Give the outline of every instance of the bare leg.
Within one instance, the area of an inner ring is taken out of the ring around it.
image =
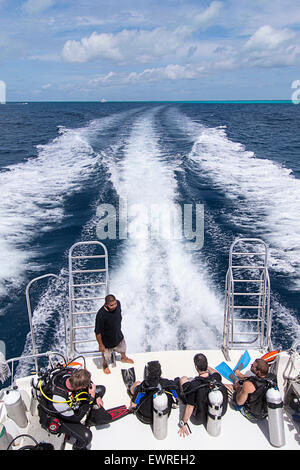
[[[106,374],[110,374],[111,372],[108,365],[106,360],[105,355],[106,354],[102,353],[102,364],[103,372]]]
[[[134,362],[133,360],[127,357],[125,352],[121,353],[121,361],[124,363],[128,363],[133,364]]]

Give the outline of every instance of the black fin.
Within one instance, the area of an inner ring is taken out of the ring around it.
[[[136,380],[135,371],[134,367],[127,369],[121,369],[122,376],[125,386],[126,384],[126,386],[128,390],[131,386]]]

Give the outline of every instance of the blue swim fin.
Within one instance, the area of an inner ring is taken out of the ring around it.
[[[239,380],[237,376],[235,375],[233,370],[224,362],[222,362],[215,368],[222,376],[234,383]]]
[[[250,360],[250,356],[248,351],[246,350],[240,358],[235,367],[233,370],[238,370],[240,371],[244,369],[249,364]]]

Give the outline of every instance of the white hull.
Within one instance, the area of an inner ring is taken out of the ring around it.
[[[187,438],[181,438],[178,434],[178,423],[183,411],[183,406],[181,403],[178,409],[173,409],[168,421],[168,434],[166,439],[158,440],[154,437],[151,426],[143,424],[132,414],[124,417],[117,421],[105,426],[92,427],[93,437],[90,450],[101,450],[110,458],[111,454],[116,451],[143,450],[148,451],[144,459],[149,458],[150,451],[170,451],[173,455],[177,451],[221,450],[273,450],[278,448],[271,445],[269,438],[268,421],[264,420],[259,424],[253,424],[244,417],[237,411],[228,406],[228,411],[222,419],[222,428],[220,436],[214,438],[208,434],[204,426],[190,425],[192,433]],[[219,350],[202,350],[197,351],[169,351],[145,353],[130,355],[135,361],[134,366],[137,380],[142,379],[145,365],[149,360],[159,360],[162,366],[163,376],[172,379],[178,376],[186,375],[193,378],[197,375],[193,363],[193,357],[198,352],[202,352],[207,356],[210,366],[214,367],[224,360],[223,353]],[[87,369],[92,373],[92,379],[95,384],[105,385],[106,391],[104,398],[104,405],[107,409],[124,404],[129,406],[130,400],[128,396],[122,378],[121,369],[133,366],[121,362],[117,356],[116,367],[110,367],[111,374],[105,375],[102,370],[100,357],[86,358]],[[279,449],[300,449],[300,436],[293,422],[285,412],[284,415],[285,437],[287,443]],[[33,422],[33,427],[29,424],[28,429],[20,429],[20,433],[29,433],[39,441],[43,439],[47,442],[58,442],[59,446],[62,440],[52,436],[50,441],[46,431],[41,431],[37,425],[37,416],[33,417],[27,412],[28,420]],[[17,381],[20,390],[25,390],[30,397],[30,377],[25,377]],[[242,351],[230,351],[231,359],[230,366],[234,367]],[[257,350],[248,350],[252,360],[263,355]],[[72,442],[66,442],[65,450],[72,450]],[[17,442],[18,446],[31,442],[25,439],[21,442]],[[3,422],[5,410],[3,406],[1,420]],[[223,383],[229,383],[224,378]]]

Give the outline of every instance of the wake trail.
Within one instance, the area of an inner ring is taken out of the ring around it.
[[[39,271],[44,267],[35,261],[39,256],[39,248],[33,245],[35,238],[41,234],[50,232],[58,226],[65,218],[65,201],[71,195],[80,191],[97,168],[99,156],[93,149],[92,143],[106,130],[122,121],[136,112],[133,110],[91,121],[86,127],[71,129],[59,127],[58,136],[47,144],[37,146],[38,153],[36,158],[32,158],[24,162],[6,167],[6,171],[0,172],[0,181],[2,196],[2,201],[0,209],[0,247],[2,256],[6,258],[0,269],[0,295],[7,294],[9,287],[17,288],[21,286],[26,275],[25,271]]]
[[[158,132],[156,128],[156,111],[154,110],[137,119],[132,128],[131,134],[125,147],[123,158],[118,161],[113,161],[110,166],[111,180],[119,196],[127,201],[128,213],[128,237],[124,243],[119,265],[114,268],[111,274],[111,290],[121,302],[124,314],[124,332],[131,351],[159,350],[193,348],[215,347],[220,338],[223,316],[223,309],[210,281],[204,263],[200,266],[194,263],[192,255],[179,240],[161,237],[151,237],[152,226],[149,214],[154,206],[170,207],[175,203],[178,190],[173,167],[167,164],[158,144]]]
[[[172,110],[171,118],[191,142],[192,147],[188,156],[189,160],[198,166],[199,178],[205,178],[215,190],[222,192],[233,204],[230,213],[222,214],[230,224],[231,222],[244,237],[246,233],[253,237],[261,238],[269,245],[269,268],[285,276],[289,281],[289,290],[294,291],[300,291],[300,181],[294,177],[291,170],[271,160],[259,158],[252,152],[246,150],[245,146],[240,143],[231,141],[226,134],[226,126],[210,128],[192,120],[187,116],[177,110]],[[274,298],[274,305],[278,322],[291,332],[292,337],[299,334],[300,326],[294,313]],[[222,244],[222,237],[218,236],[218,241]]]

